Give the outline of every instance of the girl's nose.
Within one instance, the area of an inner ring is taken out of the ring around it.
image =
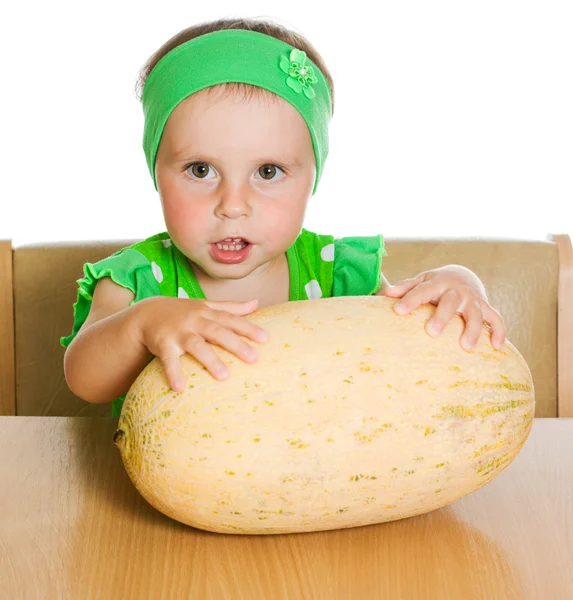
[[[224,186],[221,190],[219,201],[216,211],[218,216],[225,216],[231,218],[237,218],[244,215],[248,216],[251,214],[250,191],[246,185],[237,185],[235,186]]]

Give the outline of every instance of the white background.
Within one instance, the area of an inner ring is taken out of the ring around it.
[[[331,122],[329,155],[318,191],[310,201],[304,226],[315,232],[343,236],[384,234],[388,238],[420,236],[466,236],[545,239],[548,233],[573,233],[573,4],[569,1],[437,1],[321,3],[289,1],[130,2],[104,0],[92,3],[26,1],[1,9],[2,192],[0,198],[0,239],[12,239],[14,246],[48,241],[146,238],[165,229],[159,198],[148,172],[141,144],[143,117],[134,89],[138,71],[153,52],[174,34],[193,24],[224,17],[270,17],[306,36],[326,60],[335,82],[335,113]]]

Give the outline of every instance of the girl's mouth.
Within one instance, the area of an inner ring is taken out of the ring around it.
[[[236,238],[229,240],[224,240],[215,243],[220,250],[224,250],[237,251],[243,249],[250,242],[241,238]]]
[[[252,244],[244,240],[239,241],[210,243],[211,256],[218,262],[225,264],[237,264],[243,262],[248,256],[253,246]]]

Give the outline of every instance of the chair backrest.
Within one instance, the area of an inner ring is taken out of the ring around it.
[[[531,370],[536,394],[536,417],[573,416],[573,301],[573,253],[568,235],[549,236],[546,241],[479,238],[438,238],[386,239],[387,254],[383,263],[383,273],[391,284],[424,271],[449,264],[461,264],[472,270],[484,283],[490,303],[504,318],[508,338],[524,357]],[[83,276],[82,265],[87,262],[95,263],[138,240],[119,241],[47,243],[26,245],[12,249],[10,242],[0,242],[0,281],[7,283],[0,292],[0,414],[86,416],[111,416],[111,405],[91,405],[69,392],[63,373],[64,350],[58,340],[72,331],[73,307],[77,297],[77,280]]]

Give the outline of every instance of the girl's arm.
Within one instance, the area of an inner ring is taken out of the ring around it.
[[[256,310],[258,298],[245,302],[190,299],[159,296],[149,297],[130,306],[135,295],[107,278],[103,278],[96,284],[90,314],[67,349],[64,360],[65,377],[69,387],[76,395],[91,403],[107,403],[126,393],[148,362],[156,355],[161,359],[169,384],[173,390],[182,391],[183,381],[180,357],[188,352],[217,379],[228,377],[228,369],[211,344],[216,344],[249,363],[257,361],[257,353],[244,337],[259,343],[268,341],[268,332],[245,317]]]
[[[66,382],[73,393],[88,402],[97,404],[109,402],[127,392],[152,355],[144,345],[137,340],[134,329],[134,323],[139,313],[150,302],[157,298],[148,298],[129,307],[135,296],[131,291],[113,282],[108,276],[98,281],[94,291],[90,313],[76,336],[67,348],[64,358],[64,369]]]

